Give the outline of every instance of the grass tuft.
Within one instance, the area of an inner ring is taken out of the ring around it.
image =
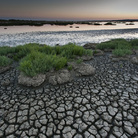
[[[0,56],[0,66],[2,67],[10,65],[12,62],[13,61],[5,56]]]
[[[125,48],[129,48],[127,47],[131,48],[131,44],[130,46],[129,42],[124,39],[114,39],[109,41],[103,42],[97,45],[97,48],[102,50],[106,49],[110,49],[123,48],[121,47]]]
[[[115,56],[122,57],[123,57],[127,55],[131,55],[132,53],[133,52],[129,49],[116,49],[112,52]]]
[[[15,53],[15,49],[17,48],[13,47],[3,46],[4,47],[0,47],[0,56],[5,56],[10,53]]]
[[[82,59],[78,59],[76,62],[78,64],[80,64],[84,61]]]
[[[69,65],[68,68],[69,71],[71,71],[73,67],[71,66],[73,65]]]
[[[67,59],[63,57],[59,57],[55,55],[47,55],[43,53],[37,51],[33,51],[24,58],[22,59],[20,63],[19,70],[23,72],[26,75],[31,77],[35,76],[40,73],[47,73],[45,72],[52,70],[50,69],[54,69],[58,70],[64,67],[67,63]]]

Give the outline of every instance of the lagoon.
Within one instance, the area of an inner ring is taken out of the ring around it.
[[[0,28],[0,46],[13,46],[22,45],[28,43],[35,43],[46,44],[52,46],[59,44],[57,45],[62,45],[72,42],[70,43],[75,43],[81,45],[83,45],[87,43],[98,43],[112,39],[119,38],[129,39],[133,39],[137,38],[138,40],[138,22],[134,22],[134,25],[126,25],[126,23],[118,23],[115,25],[105,25],[104,26],[105,22],[101,22],[102,25],[90,25],[76,24],[64,26],[49,25],[39,26],[40,27],[34,26],[6,26],[8,27],[2,26]]]

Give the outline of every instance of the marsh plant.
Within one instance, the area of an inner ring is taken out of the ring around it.
[[[24,58],[22,59],[20,63],[19,70],[23,72],[25,75],[33,77],[34,76],[35,76],[40,73],[46,73],[46,72],[51,70],[52,69],[58,70],[64,67],[67,63],[67,59],[63,57],[61,57],[54,55],[47,55],[43,53],[37,51],[33,51]]]
[[[110,49],[123,48],[121,47],[125,48],[128,47],[126,48],[131,48],[131,45],[127,40],[123,39],[112,39],[112,40],[104,42],[101,43],[97,45],[97,48],[102,50],[106,49]]]
[[[17,48],[13,47],[3,46],[5,47],[0,47],[0,56],[5,56],[10,53],[15,53],[15,49]]]
[[[114,39],[112,40],[98,44],[97,47],[98,48],[102,50],[107,49],[112,49],[113,51],[112,50],[113,55],[120,57],[127,56],[127,55],[131,55],[132,53],[132,49],[137,49],[138,47],[138,39],[136,39],[128,41],[124,39]]]
[[[91,56],[93,55],[93,51],[91,50],[87,50],[82,47],[75,44],[70,43],[63,46],[57,46],[53,47],[45,45],[42,45],[34,43],[29,43],[31,44],[22,45],[15,47],[11,47],[3,46],[5,47],[0,47],[0,66],[6,66],[12,63],[11,59],[7,58],[8,54],[10,54],[12,58],[16,61],[20,61],[19,70],[21,71],[28,76],[34,76],[40,73],[44,73],[51,70],[51,69],[58,70],[67,66],[67,62],[70,61],[74,60],[79,56],[85,56],[83,55]],[[124,56],[132,54],[132,49],[137,49],[138,47],[138,39],[130,40],[128,41],[124,39],[116,39],[105,42],[103,42],[97,45],[97,48],[102,50],[107,49],[113,49],[112,53],[116,56]],[[80,59],[75,62],[79,64],[83,61]],[[69,70],[73,69],[71,68],[73,67],[68,67]],[[94,53],[98,53],[95,49]]]
[[[92,55],[93,54],[91,50],[87,50],[80,46],[78,46],[74,44],[70,43],[66,45],[62,46],[58,46],[52,47],[45,45],[41,46],[38,44],[33,43],[31,44],[27,44],[23,46],[17,46],[15,50],[16,52],[15,56],[14,54],[14,59],[18,61],[19,60],[26,56],[28,54],[33,51],[38,51],[44,53],[48,55],[59,55],[63,57],[67,57],[65,58],[70,59],[75,58],[75,56],[90,55]]]
[[[12,62],[13,61],[5,56],[0,56],[0,67],[2,67],[10,65]]]
[[[115,56],[121,57],[128,56],[126,55],[131,55],[132,53],[133,52],[129,49],[116,49],[112,52]]]
[[[78,59],[76,62],[78,64],[80,64],[84,61],[82,59]]]
[[[68,68],[69,71],[71,71],[73,67],[71,66],[73,65],[69,65]]]

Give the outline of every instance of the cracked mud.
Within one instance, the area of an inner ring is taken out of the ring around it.
[[[132,62],[126,61],[112,62],[109,57],[109,54],[105,54],[107,55],[96,57],[87,63],[91,65],[96,68],[96,74],[93,76],[77,78],[73,81],[64,85],[54,86],[47,84],[42,85],[36,89],[23,87],[17,84],[17,79],[18,73],[17,69],[13,68],[6,72],[0,75],[0,81],[1,79],[0,88],[0,137],[12,138],[16,137],[21,138],[33,137],[46,138],[73,138],[71,137],[78,138],[123,138],[138,137],[138,66],[131,63]],[[3,86],[1,82],[8,79],[10,82],[10,86]]]

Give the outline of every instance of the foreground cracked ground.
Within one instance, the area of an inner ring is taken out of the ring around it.
[[[53,86],[46,84],[36,89],[30,88],[25,88],[17,84],[17,78],[18,72],[15,68],[0,75],[0,80],[10,79],[11,84],[7,87],[2,86],[2,83],[0,83],[0,137],[12,138],[16,137],[21,138],[33,137],[46,138],[73,138],[71,137],[78,138],[133,138],[131,137],[138,138],[138,66],[130,63],[129,61],[125,61],[113,62],[110,59],[108,53],[104,56],[96,57],[92,60],[86,63],[93,65],[96,69],[96,74],[93,76],[85,77],[81,78],[77,78],[70,83],[58,86]]]

